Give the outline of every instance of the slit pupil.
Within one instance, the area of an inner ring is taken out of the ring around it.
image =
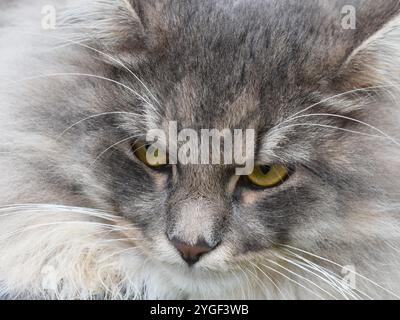
[[[260,166],[260,171],[263,172],[261,173],[265,175],[267,174],[271,171],[271,167],[269,166],[267,166],[263,165],[265,166]]]

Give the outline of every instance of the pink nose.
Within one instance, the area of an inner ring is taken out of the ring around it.
[[[181,255],[183,259],[187,262],[189,266],[191,266],[198,262],[202,256],[208,253],[214,249],[216,248],[210,246],[204,242],[200,242],[195,245],[190,245],[183,242],[175,238],[171,240],[171,241],[175,247]]]

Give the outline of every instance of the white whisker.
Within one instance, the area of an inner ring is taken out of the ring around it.
[[[323,292],[327,295],[335,300],[337,300],[337,297],[336,297],[326,290],[321,287],[317,284],[309,279],[289,269],[274,261],[274,260],[269,259],[266,261],[268,261],[273,264],[292,274],[296,277],[301,279],[309,283],[314,286],[318,289]]]
[[[80,124],[85,122],[89,120],[105,116],[114,115],[129,115],[138,116],[138,114],[131,112],[116,111],[114,112],[106,112],[89,116],[76,122],[67,128],[61,133],[57,139],[58,140],[60,139],[69,131]]]
[[[374,299],[364,292],[363,292],[356,288],[350,288],[346,286],[342,279],[338,278],[338,276],[331,271],[322,267],[322,266],[318,265],[307,259],[290,251],[287,251],[292,255],[297,258],[304,262],[298,262],[298,264],[306,268],[310,268],[315,271],[318,272],[327,279],[332,281],[338,291],[343,292],[343,295],[350,294],[348,295],[353,296],[359,300],[361,298],[354,292],[357,292],[365,297],[370,300]],[[343,290],[347,291],[346,294]]]
[[[122,87],[131,92],[143,101],[149,104],[151,103],[144,97],[138,93],[130,87],[118,81],[102,76],[90,74],[82,73],[76,73],[70,72],[72,73],[58,73],[39,75],[16,80],[7,80],[7,81],[12,83],[17,84],[24,82],[35,80],[48,78],[55,77],[72,76],[85,77],[103,80],[109,82],[116,84]]]
[[[2,235],[0,237],[1,240],[6,240],[15,236],[18,235],[37,229],[54,226],[69,225],[87,225],[91,226],[100,227],[111,230],[116,231],[126,231],[126,228],[120,226],[116,226],[102,223],[85,221],[59,221],[61,222],[56,222],[39,224],[28,226],[17,230],[13,232],[8,234]]]
[[[128,141],[132,140],[138,136],[136,134],[135,136],[131,136],[127,138],[123,139],[107,148],[96,157],[95,160],[91,163],[90,168],[94,167],[98,160],[109,151],[115,147],[119,145]]]
[[[21,214],[25,212],[42,212],[46,214],[58,214],[62,213],[79,214],[102,218],[102,219],[106,220],[115,221],[118,217],[113,214],[102,210],[89,208],[79,207],[67,206],[52,204],[31,204],[28,203],[24,204],[12,204],[0,206],[0,217],[4,217],[8,216],[12,214]]]
[[[313,257],[332,264],[343,269],[345,267],[341,265],[328,259],[306,251],[289,245],[286,245],[280,244],[280,246],[297,251],[298,251]],[[393,296],[397,298],[398,299],[400,299],[400,296],[399,296],[393,292],[385,288],[377,283],[366,277],[358,273],[354,272],[354,274],[361,278],[365,280]]]
[[[329,125],[318,124],[314,123],[299,123],[297,124],[287,125],[279,129],[282,130],[294,127],[316,127],[330,129],[337,130],[345,132],[359,135],[368,137],[381,139],[385,139],[386,138],[378,135],[374,135],[366,133],[348,129],[338,127]]]
[[[294,283],[308,292],[317,297],[321,300],[324,300],[324,298],[315,292],[296,281],[279,271],[270,266],[263,264],[262,265],[262,266],[280,275],[291,282]]]
[[[121,61],[112,56],[111,55],[101,51],[88,45],[81,43],[80,42],[55,36],[46,34],[46,35],[40,33],[24,32],[17,30],[15,31],[20,33],[33,35],[40,36],[47,36],[51,38],[56,39],[63,41],[88,49],[92,51],[100,54],[110,59],[115,62],[132,75],[144,88],[150,95],[154,100],[157,103],[161,106],[160,102],[157,99],[151,91],[140,78]]]
[[[274,282],[272,278],[266,274],[266,272],[259,267],[254,263],[250,261],[250,264],[255,268],[259,270],[263,275],[264,276],[271,282],[283,299],[285,299],[285,297],[282,292],[278,285]]]
[[[348,299],[347,295],[343,292],[342,288],[339,288],[335,282],[332,282],[332,278],[330,281],[329,278],[325,278],[318,274],[312,271],[298,263],[297,263],[291,259],[286,258],[280,255],[277,255],[278,258],[297,267],[302,270],[307,272],[319,279],[330,286],[337,291],[346,299]],[[353,298],[357,297],[353,294],[349,293]]]
[[[320,101],[290,116],[287,120],[291,120],[292,118],[297,116],[303,113],[308,111],[313,108],[331,100],[338,98],[355,93],[362,92],[370,92],[379,89],[381,89],[393,87],[398,87],[400,86],[392,85],[380,85],[378,86],[372,86],[364,88],[360,88],[334,95]]]
[[[400,146],[400,143],[386,133],[381,130],[380,129],[365,122],[349,117],[340,115],[325,113],[322,113],[318,114],[311,114],[299,116],[290,119],[290,121],[293,121],[299,119],[313,117],[331,117],[343,119],[355,122],[363,125],[379,133],[384,137],[388,139],[395,144],[399,146]],[[349,129],[349,132],[355,133],[355,131],[350,131]],[[285,121],[280,124],[282,124],[289,121]],[[375,137],[380,137],[378,136],[372,136]]]

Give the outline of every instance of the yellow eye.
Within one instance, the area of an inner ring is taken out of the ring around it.
[[[150,167],[157,168],[167,165],[168,158],[166,152],[162,148],[158,148],[153,145],[149,145],[143,142],[137,142],[132,146],[135,156],[141,161],[145,164]]]
[[[278,164],[271,166],[259,166],[261,165],[256,166],[252,174],[248,176],[249,180],[255,185],[260,187],[269,188],[277,186],[281,183],[288,177],[289,173],[288,169],[283,165]]]

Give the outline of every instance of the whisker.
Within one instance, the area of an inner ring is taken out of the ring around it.
[[[328,259],[306,251],[289,245],[286,245],[280,244],[280,246],[300,252],[321,260],[332,264],[338,267],[343,269],[345,267],[341,265]],[[392,295],[398,299],[400,299],[400,296],[399,296],[393,292],[385,288],[377,283],[366,277],[358,273],[354,272],[353,271],[354,274],[372,284],[386,292]]]
[[[245,278],[247,286],[247,294],[244,289],[242,285],[241,287],[241,291],[243,299],[248,299],[250,295],[249,289],[251,291],[250,280],[247,273],[246,272],[243,268],[239,267],[240,272],[241,271]],[[240,280],[234,271],[233,274],[237,279],[239,282]]]
[[[290,121],[293,121],[299,119],[311,117],[323,117],[323,116],[343,119],[355,122],[363,125],[368,127],[377,132],[391,141],[395,144],[399,146],[400,146],[400,143],[386,133],[381,130],[378,128],[367,123],[350,117],[334,114],[325,113],[322,113],[318,114],[311,114],[299,116],[293,118],[292,117]],[[282,124],[289,121],[284,121],[284,122],[280,123]]]
[[[292,274],[296,277],[297,277],[309,283],[317,288],[335,300],[337,300],[337,298],[329,292],[318,285],[314,282],[299,274],[289,269],[274,261],[270,259],[266,260],[273,264]]]
[[[110,258],[115,256],[120,255],[126,252],[132,252],[136,253],[141,249],[137,246],[135,247],[131,247],[120,250],[109,255],[108,255],[102,259],[97,262],[100,264],[101,264],[106,261],[110,259]]]
[[[291,282],[294,283],[302,288],[313,295],[317,297],[321,300],[324,300],[324,298],[315,292],[296,281],[279,271],[275,269],[274,268],[264,264],[262,264],[262,266],[280,275]]]
[[[61,133],[57,139],[58,140],[60,139],[69,131],[80,124],[89,120],[105,116],[112,115],[131,115],[138,116],[137,114],[132,112],[115,111],[113,112],[106,112],[89,116],[76,122],[67,128]]]
[[[118,81],[102,76],[90,74],[82,73],[54,73],[52,74],[47,74],[29,77],[17,80],[8,80],[6,81],[11,82],[17,84],[24,82],[40,79],[55,77],[70,76],[79,76],[98,79],[110,82],[118,85],[126,89],[131,92],[143,101],[147,103],[147,104],[151,104],[147,99],[138,93],[130,87]]]
[[[34,212],[32,213],[41,212],[44,214],[63,214],[67,213],[72,214],[81,214],[89,216],[97,217],[109,221],[116,222],[119,217],[101,210],[88,208],[67,206],[48,204],[14,204],[8,205],[0,206],[0,217],[5,217],[16,214],[20,214],[28,212]]]
[[[291,259],[286,258],[280,255],[277,255],[278,258],[297,267],[302,270],[307,272],[313,275],[327,284],[333,288],[337,291],[347,299],[348,299],[347,295],[340,289],[342,288],[338,288],[336,283],[329,280],[312,271],[301,265],[297,263]]]
[[[127,237],[125,238],[109,239],[101,241],[104,243],[119,242],[129,241],[132,242],[139,240],[138,238]]]
[[[132,75],[143,87],[150,95],[159,106],[161,106],[160,102],[157,99],[151,91],[139,77],[121,61],[112,56],[111,55],[101,51],[88,45],[75,41],[47,34],[35,33],[17,30],[15,31],[19,32],[23,34],[27,34],[39,36],[46,36],[55,39],[68,42],[75,45],[88,49],[92,51],[100,54],[110,59],[115,62]]]
[[[131,140],[137,137],[137,135],[134,135],[119,141],[120,142],[115,143],[106,149],[98,155],[92,163],[91,162],[90,168],[93,168],[99,159],[109,151],[115,147],[121,144]]]
[[[278,285],[274,282],[272,278],[265,273],[264,270],[263,270],[254,263],[250,261],[250,262],[253,266],[255,268],[259,270],[273,285],[277,290],[283,299],[285,299],[284,295],[283,294]]]
[[[380,85],[378,86],[374,86],[362,88],[360,88],[352,90],[338,94],[332,96],[322,100],[321,101],[310,106],[294,114],[287,119],[288,120],[289,120],[315,107],[320,105],[333,99],[342,97],[353,93],[364,92],[369,92],[373,91],[377,89],[381,89],[393,87],[400,87],[396,85]]]
[[[343,282],[342,279],[339,279],[338,276],[331,271],[320,266],[305,258],[304,257],[291,252],[292,251],[287,251],[291,254],[297,258],[303,261],[304,261],[304,263],[300,262],[298,262],[298,264],[303,266],[306,268],[310,267],[312,269],[318,272],[324,276],[328,279],[330,279],[335,283],[337,288],[342,292],[342,289],[355,291],[362,295],[371,300],[373,300],[373,298],[356,288],[349,288],[345,287]],[[348,294],[353,295],[358,298],[360,298],[359,295],[358,295],[353,292],[348,292]]]
[[[279,129],[278,131],[281,130],[287,129],[293,127],[303,127],[301,126],[308,127],[317,127],[321,128],[332,129],[342,131],[349,133],[356,134],[363,136],[380,139],[385,139],[385,137],[377,135],[374,135],[366,133],[348,129],[338,127],[329,125],[318,124],[314,123],[299,123],[297,124],[287,125]],[[270,133],[277,133],[272,131],[271,129]]]
[[[6,240],[20,234],[45,227],[55,226],[68,225],[87,225],[105,228],[110,230],[117,231],[121,231],[126,230],[124,227],[111,225],[102,223],[85,221],[59,221],[61,222],[56,222],[39,224],[28,226],[17,230],[13,232],[8,234],[2,235],[0,237],[1,240]]]

